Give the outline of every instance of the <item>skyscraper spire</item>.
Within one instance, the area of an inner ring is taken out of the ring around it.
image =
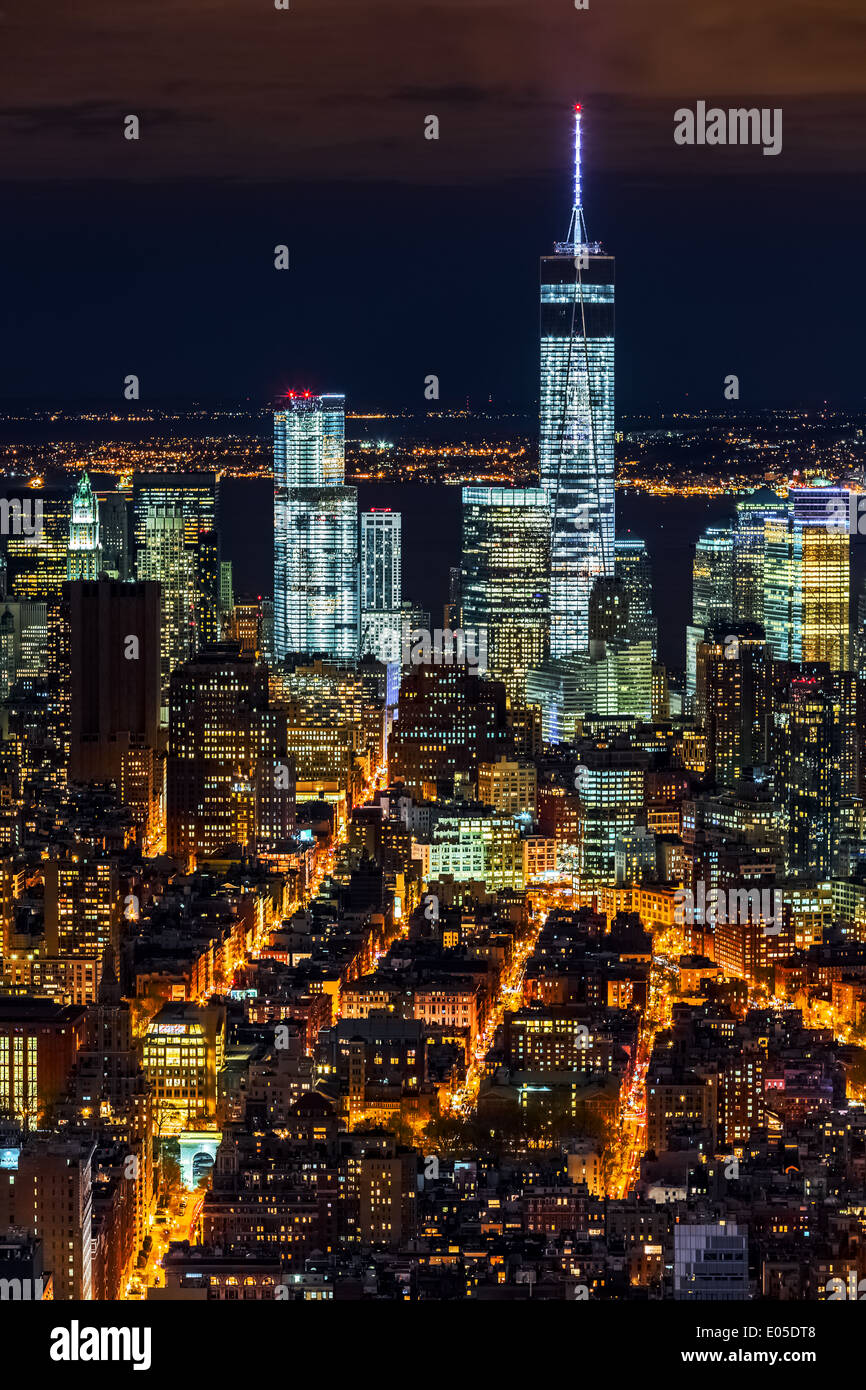
[[[96,579],[99,574],[101,559],[99,527],[99,503],[93,493],[88,473],[84,471],[76,486],[73,497],[68,542],[67,577],[72,580],[83,579]]]
[[[554,244],[554,255],[541,258],[540,479],[548,497],[551,514],[551,610],[550,655],[557,660],[586,652],[589,640],[589,602],[596,579],[614,575],[614,261],[597,242],[588,242],[583,210],[582,181],[582,106],[574,105],[574,194],[568,240]]]
[[[569,239],[576,246],[580,246],[586,243],[586,228],[583,214],[582,195],[581,162],[581,124],[582,106],[578,103],[574,108],[575,133],[574,172],[574,197],[572,217],[569,234]]]

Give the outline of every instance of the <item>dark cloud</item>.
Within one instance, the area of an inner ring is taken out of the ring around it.
[[[8,126],[13,135],[20,133],[51,134],[74,138],[83,136],[103,138],[107,134],[115,134],[122,128],[125,112],[120,111],[116,105],[105,102],[82,101],[77,103],[31,106],[3,106],[0,110],[0,126]],[[192,115],[179,108],[149,108],[136,111],[142,123],[150,129],[175,129],[179,126],[207,120],[203,115]]]
[[[0,101],[0,172],[6,177],[269,177],[279,166],[307,179],[390,178],[421,183],[462,182],[524,174],[559,163],[562,113],[577,98],[588,104],[588,127],[611,169],[667,168],[677,156],[672,140],[672,110],[700,98],[727,104],[784,105],[788,167],[862,169],[866,163],[866,6],[854,0],[593,0],[585,12],[563,0],[294,0],[288,12],[247,0],[77,0],[50,13],[35,5],[7,17],[3,30],[8,69]],[[134,153],[114,136],[125,113],[148,114],[148,130]],[[418,104],[440,116],[440,141],[424,143]]]

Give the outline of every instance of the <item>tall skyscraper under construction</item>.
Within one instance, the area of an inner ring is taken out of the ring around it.
[[[335,659],[354,659],[359,653],[359,585],[356,488],[344,486],[345,397],[339,394],[314,396],[309,393],[289,395],[287,405],[274,413],[275,574],[274,579],[274,654],[277,661],[292,653],[316,654]]]
[[[551,515],[551,611],[550,656],[560,658],[586,651],[589,637],[589,598],[596,578],[614,573],[614,258],[603,252],[600,243],[588,241],[584,219],[581,174],[581,107],[575,106],[575,179],[572,215],[567,240],[555,244],[554,254],[541,258],[540,482],[548,497]]]

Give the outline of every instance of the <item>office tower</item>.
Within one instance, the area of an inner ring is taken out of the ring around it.
[[[602,576],[594,582],[590,598],[589,617],[589,638],[590,646],[595,643],[607,643],[625,637],[629,627],[628,614],[628,593],[623,580],[615,576]]]
[[[632,830],[646,800],[645,783],[647,758],[639,753],[620,752],[602,748],[582,751],[576,780],[581,806],[581,876],[590,879],[613,879],[615,874],[615,857],[616,843]]]
[[[41,503],[41,525],[33,535],[12,532],[6,539],[8,591],[10,597],[50,602],[54,599],[59,603],[62,587],[66,581],[72,501],[68,493],[42,490],[35,499]],[[23,495],[22,506],[33,505],[33,493]]]
[[[92,1198],[91,1175],[96,1146],[93,1138],[39,1133],[30,1135],[24,1140],[14,1168],[0,1168],[0,1229],[14,1227],[33,1232],[42,1241],[44,1266],[53,1279],[53,1300],[90,1300],[92,1296]]]
[[[101,568],[102,552],[100,543],[99,504],[93,493],[88,475],[84,471],[74,491],[72,502],[68,544],[67,578],[72,579],[97,579]]]
[[[401,657],[401,646],[404,617],[402,610],[365,610],[361,609],[361,635],[360,648],[362,656],[372,656],[375,660],[384,664],[399,664]],[[414,631],[414,624],[409,625]]]
[[[133,506],[135,543],[137,548],[147,544],[146,533],[147,516],[155,509],[179,509],[184,519],[185,540],[191,545],[196,545],[200,535],[218,530],[218,491],[216,475],[211,472],[201,471],[182,473],[136,473],[133,482]]]
[[[524,701],[527,669],[539,665],[544,657],[549,627],[550,583],[550,514],[546,495],[542,489],[514,489],[472,486],[463,488],[462,558],[460,588],[463,625],[466,632],[487,632],[487,670],[491,678],[503,681],[512,700]]]
[[[123,581],[130,577],[129,500],[124,492],[98,493],[99,535],[102,552],[101,570],[110,577]]]
[[[455,775],[475,776],[478,762],[491,762],[500,754],[509,754],[511,741],[506,716],[506,691],[502,683],[485,679],[465,666],[418,665],[404,671],[398,712],[389,741],[389,768],[392,781],[402,781],[413,794],[423,795],[425,785],[430,788],[440,781],[453,782]]]
[[[566,661],[548,660],[526,672],[526,701],[540,707],[543,735],[546,742],[568,742],[579,736],[584,719],[627,717],[640,720],[651,720],[653,707],[653,668],[651,642],[647,639],[628,643],[621,638],[591,640],[589,652]],[[611,613],[610,594],[608,590],[595,609],[596,630],[610,630]],[[621,614],[620,591],[613,590],[615,614]]]
[[[62,615],[63,586],[66,582],[71,506],[69,494],[42,492],[38,495],[42,505],[42,524],[36,537],[12,534],[7,539],[9,593],[13,599],[45,602],[47,619],[47,733],[50,745],[51,770],[46,774],[54,785],[64,785],[68,755],[68,714]]]
[[[122,899],[116,861],[108,856],[79,848],[67,857],[47,859],[43,867],[46,953],[50,956],[76,957],[94,960],[101,966],[107,950],[114,959],[116,953],[122,912]]]
[[[629,642],[644,640],[649,636],[652,646],[653,660],[657,660],[657,624],[654,616],[651,568],[645,540],[629,535],[617,535],[615,539],[615,575],[623,582],[626,598],[626,626],[624,635]]]
[[[155,581],[122,582],[105,578],[97,581],[78,581],[68,584],[64,611],[69,627],[70,679],[70,779],[77,781],[113,781],[120,787],[123,756],[132,749],[158,749],[161,681],[160,635],[160,587]]]
[[[538,706],[541,712],[543,740],[548,743],[569,742],[578,734],[586,707],[583,674],[583,662],[576,658],[569,660],[557,660],[550,658],[540,665],[529,670],[526,676],[526,699],[528,704]]]
[[[734,578],[733,549],[734,536],[732,522],[707,527],[696,543],[693,567],[693,625],[704,628],[715,622],[734,621]]]
[[[402,585],[402,555],[401,514],[387,509],[375,509],[361,514],[361,558],[360,587],[361,655],[371,654],[381,662],[400,661]]]
[[[685,695],[689,711],[692,711],[696,693],[696,650],[710,624],[734,621],[734,535],[732,521],[707,527],[696,543],[693,565],[693,590],[692,621],[686,630],[686,670]]]
[[[287,748],[295,763],[300,799],[311,799],[330,783],[330,790],[345,793],[351,799],[363,789],[362,759],[370,759],[374,767],[380,766],[384,760],[383,719],[384,681],[371,681],[364,672],[317,661],[308,666],[298,665],[291,670],[280,669],[273,675],[274,696],[285,715]]]
[[[5,604],[0,615],[0,700],[6,701],[16,680],[18,663],[16,655],[16,626],[13,614]]]
[[[210,645],[220,641],[222,636],[221,617],[221,570],[219,534],[215,531],[201,532],[194,552],[195,564],[196,616],[196,639],[198,647]]]
[[[32,688],[34,683],[44,678],[47,666],[48,629],[47,604],[14,599],[0,602],[0,701],[8,698],[13,685],[20,680],[26,688]]]
[[[193,660],[178,667],[171,677],[167,790],[168,854],[182,858],[213,855],[234,842],[255,848],[258,816],[257,809],[263,798],[262,778],[272,778],[274,794],[266,796],[269,839],[287,839],[294,825],[294,770],[286,751],[286,712],[269,707],[267,670],[230,643],[201,650]]]
[[[290,654],[318,654],[330,659],[355,659],[359,648],[359,586],[356,489],[344,485],[344,397],[340,395],[313,396],[306,392],[302,397],[290,393],[287,406],[274,413],[275,558],[274,599],[274,656],[278,662]]]
[[[763,487],[747,498],[737,501],[737,515],[733,540],[734,552],[734,616],[738,621],[764,624],[764,591],[765,523],[769,517],[781,515],[787,504],[769,489]]]
[[[826,662],[835,672],[851,668],[849,597],[850,593],[850,544],[847,490],[839,488],[796,488],[789,489],[787,508],[779,515],[765,520],[764,615],[766,634],[776,660],[795,662]]]
[[[584,651],[588,643],[589,597],[596,577],[614,573],[614,259],[603,253],[599,243],[587,241],[581,182],[581,109],[575,107],[575,183],[572,215],[567,241],[555,244],[554,255],[541,258],[540,357],[540,482],[549,500],[551,521],[550,655],[556,660]]]
[[[786,677],[774,711],[773,758],[778,778],[778,794],[787,830],[786,874],[793,879],[829,879],[834,871],[840,829],[841,757],[840,707],[833,693],[830,672],[825,671]]]
[[[186,541],[186,522],[180,507],[153,505],[148,508],[144,518],[144,542],[137,554],[137,572],[139,581],[157,581],[161,587],[161,613],[160,617],[162,717],[167,715],[169,680],[173,669],[193,656],[196,646],[196,552]]]
[[[706,771],[721,786],[730,787],[745,775],[746,769],[765,765],[768,760],[768,741],[772,710],[772,658],[760,626],[753,624],[711,625],[708,639],[697,647],[697,700],[699,719],[707,731]]]

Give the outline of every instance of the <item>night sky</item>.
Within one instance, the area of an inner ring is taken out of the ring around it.
[[[5,68],[0,107],[3,400],[118,401],[128,372],[141,379],[142,402],[249,399],[259,405],[290,385],[346,390],[350,405],[423,408],[424,377],[436,373],[445,406],[487,402],[531,408],[537,395],[537,257],[566,234],[570,204],[571,104],[584,102],[587,231],[617,255],[617,390],[620,411],[721,404],[723,377],[738,374],[743,408],[820,402],[863,407],[861,330],[866,219],[866,9],[860,0],[624,0],[592,0],[584,12],[567,0],[296,0],[286,12],[266,0],[72,0],[50,10],[16,0],[0,16]],[[697,102],[783,108],[783,151],[771,159],[755,147],[683,148],[673,143],[674,110]],[[273,247],[289,245],[291,269],[273,269]],[[140,117],[140,140],[123,139],[124,116]],[[440,118],[440,140],[423,139],[427,114]]]

